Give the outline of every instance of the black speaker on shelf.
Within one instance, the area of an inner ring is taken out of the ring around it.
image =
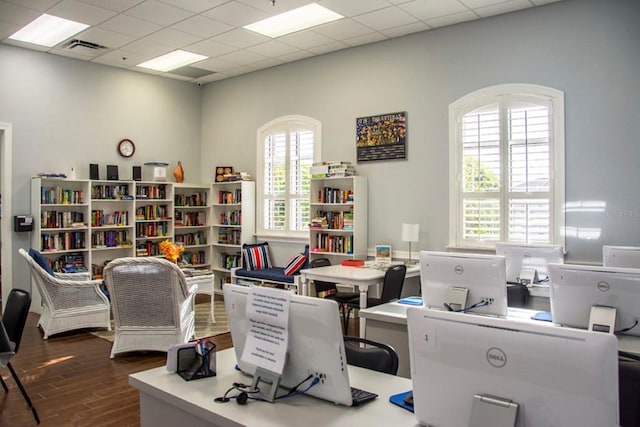
[[[119,179],[118,172],[118,166],[116,165],[107,165],[107,180],[117,180]]]
[[[93,180],[99,180],[99,168],[98,164],[90,164],[89,167],[89,171],[90,179]]]
[[[141,181],[142,179],[142,170],[141,166],[133,166],[133,170],[132,174],[134,182],[135,181]]]

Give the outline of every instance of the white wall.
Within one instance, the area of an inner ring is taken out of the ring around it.
[[[369,179],[369,248],[382,242],[406,251],[407,245],[399,240],[401,223],[421,223],[421,241],[413,249],[443,249],[448,242],[448,105],[463,95],[480,88],[503,83],[535,83],[565,91],[566,100],[566,202],[579,206],[591,201],[606,203],[604,212],[592,212],[583,208],[566,213],[568,261],[600,262],[602,244],[640,244],[640,191],[635,183],[640,182],[640,126],[636,123],[640,113],[640,3],[636,0],[567,0],[543,6],[329,54],[206,85],[203,101],[203,158],[214,158],[255,174],[256,160],[256,129],[273,118],[288,114],[303,114],[322,121],[323,160],[345,160],[355,163],[355,119],[360,116],[399,111],[408,111],[408,160],[356,164],[357,171]]]
[[[184,82],[128,71],[4,45],[0,45],[0,122],[13,124],[13,191],[9,194],[2,194],[3,202],[8,197],[12,198],[13,212],[3,211],[3,216],[30,213],[30,178],[41,172],[68,172],[73,165],[77,171],[77,177],[88,179],[88,163],[99,163],[102,179],[106,177],[106,164],[118,165],[121,179],[131,179],[132,167],[150,161],[170,161],[169,177],[178,160],[182,161],[186,181],[200,182],[201,170],[200,147],[200,116],[202,88]],[[3,244],[11,243],[13,247],[13,278],[3,276],[3,285],[28,289],[29,279],[26,264],[16,253],[19,247],[30,248],[29,233],[14,233],[3,237]],[[116,153],[116,145],[122,138],[130,138],[136,143],[136,153],[131,159],[123,159]]]

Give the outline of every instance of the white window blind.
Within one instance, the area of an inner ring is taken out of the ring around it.
[[[496,241],[507,241],[525,243],[556,243],[562,238],[558,232],[563,221],[559,197],[564,197],[563,172],[554,170],[554,165],[561,165],[563,142],[554,139],[554,120],[563,120],[562,114],[555,118],[553,99],[535,93],[539,87],[531,85],[533,93],[507,93],[491,88],[492,94],[482,93],[477,96],[464,97],[450,107],[452,182],[452,214],[451,245],[463,247],[493,247]]]
[[[259,142],[262,146],[258,161],[262,166],[259,177],[262,181],[263,194],[258,194],[260,208],[258,220],[258,232],[262,234],[278,234],[282,235],[307,233],[310,220],[309,198],[310,184],[310,168],[314,161],[314,156],[317,151],[317,140],[320,126],[314,121],[306,122],[300,119],[290,120],[284,119],[280,121],[271,122],[269,127],[259,132]]]

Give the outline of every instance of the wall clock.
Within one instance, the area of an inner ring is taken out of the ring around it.
[[[132,156],[135,152],[135,144],[129,139],[123,139],[118,143],[117,150],[118,148],[118,153],[123,157],[127,158]]]

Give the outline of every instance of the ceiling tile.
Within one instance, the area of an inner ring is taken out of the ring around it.
[[[359,36],[373,32],[371,28],[365,26],[351,19],[341,19],[341,20],[319,26],[314,28],[313,31],[327,36],[335,40],[340,40]]]
[[[220,5],[226,2],[228,0],[159,0],[162,2],[168,4],[196,13],[200,13],[212,8]]]
[[[534,5],[542,5],[551,3],[560,1],[562,0],[531,0]]]
[[[277,57],[297,51],[299,49],[290,45],[276,41],[270,41],[268,42],[249,47],[246,50],[270,57]]]
[[[527,0],[510,0],[502,3],[475,9],[475,11],[479,16],[484,17],[492,16],[511,12],[531,7],[531,3]]]
[[[239,0],[239,2],[264,12],[270,16],[276,15],[308,4],[312,2],[312,0],[277,0],[274,6],[270,0]]]
[[[146,55],[141,55],[119,49],[117,50],[113,50],[93,59],[92,62],[95,62],[111,66],[123,68],[130,68],[149,59],[150,57]]]
[[[121,47],[122,46],[133,41],[134,37],[115,32],[98,27],[90,27],[90,28],[78,34],[74,37],[82,40],[102,45],[112,49]]]
[[[159,56],[167,53],[173,50],[171,47],[161,44],[156,43],[143,38],[144,39],[139,39],[122,47],[121,49],[127,52],[138,53],[136,54],[145,55],[151,57]]]
[[[234,27],[203,16],[197,15],[190,18],[188,18],[172,26],[172,28],[204,38],[208,38],[224,32],[231,31]]]
[[[109,1],[101,0],[79,0],[85,3],[90,4],[118,12],[122,12],[144,2],[144,0],[107,0]]]
[[[269,68],[280,65],[284,62],[275,58],[269,58],[267,59],[255,62],[251,64],[250,63],[250,67],[256,70]]]
[[[18,5],[22,7],[28,8],[43,12],[54,5],[60,1],[58,0],[7,0],[8,3],[12,3]]]
[[[186,46],[186,50],[203,55],[210,57],[214,57],[222,55],[237,50],[237,48],[221,43],[215,41],[209,40],[202,40],[202,41]]]
[[[7,37],[11,35],[17,31],[20,27],[21,26],[0,21],[0,39]]]
[[[148,0],[125,12],[126,15],[134,17],[161,25],[170,25],[183,20],[193,15],[193,13],[155,0]]]
[[[312,47],[316,47],[321,45],[328,44],[334,40],[322,34],[320,34],[311,30],[306,30],[295,33],[278,38],[278,42],[279,41],[295,46],[299,48],[304,49]]]
[[[389,38],[383,34],[376,32],[369,34],[348,39],[344,40],[344,44],[345,43],[352,47],[381,41]]]
[[[435,18],[459,12],[467,11],[468,9],[456,0],[415,0],[410,2],[400,5],[401,9],[424,21]]]
[[[311,51],[315,54],[318,55],[335,51],[343,49],[350,47],[344,43],[336,41],[328,44],[308,49]]]
[[[220,59],[240,65],[248,65],[254,62],[261,61],[267,59],[265,56],[252,52],[245,50],[240,50],[227,54],[221,56]]]
[[[41,15],[38,11],[13,4],[5,2],[0,2],[0,21],[11,24],[17,25],[21,27],[29,23]]]
[[[445,16],[438,18],[427,20],[426,23],[430,26],[434,28],[446,26],[468,21],[478,19],[478,15],[470,11],[466,11]]]
[[[241,28],[239,28],[213,37],[210,39],[212,40],[220,42],[239,48],[244,48],[261,43],[271,40],[270,38],[258,34]]]
[[[227,24],[241,27],[268,17],[269,15],[259,10],[238,2],[232,1],[212,9],[203,13],[203,15]],[[256,0],[260,2],[265,0]]]
[[[162,26],[146,21],[141,20],[137,18],[122,14],[120,14],[101,24],[100,27],[113,31],[136,37],[143,37],[162,28]]]
[[[357,21],[375,30],[383,30],[396,27],[401,25],[405,25],[416,22],[417,19],[399,8],[390,7],[390,8],[383,9],[365,14],[354,18]]]
[[[406,25],[388,29],[381,32],[389,37],[393,38],[394,37],[398,37],[413,33],[419,32],[427,30],[431,28],[430,26],[422,22],[418,22]]]
[[[313,56],[313,53],[305,50],[301,50],[285,55],[284,55],[278,58],[284,62],[291,62],[296,61],[307,58]]]
[[[343,0],[322,0],[320,4],[346,17],[352,17],[388,7],[391,5],[387,0],[351,0],[347,1]]]
[[[166,28],[146,36],[144,39],[175,48],[181,48],[184,46],[195,43],[202,40],[202,38],[180,31],[170,28]]]
[[[45,12],[49,14],[87,24],[92,25],[96,25],[101,23],[116,15],[116,12],[99,7],[91,5],[74,0],[64,0]]]
[[[237,67],[238,65],[234,63],[217,58],[211,58],[206,60],[200,61],[192,65],[195,67],[217,72],[221,72],[229,70]]]
[[[468,7],[473,9],[486,6],[493,5],[500,3],[502,3],[506,0],[458,0],[462,3]]]

